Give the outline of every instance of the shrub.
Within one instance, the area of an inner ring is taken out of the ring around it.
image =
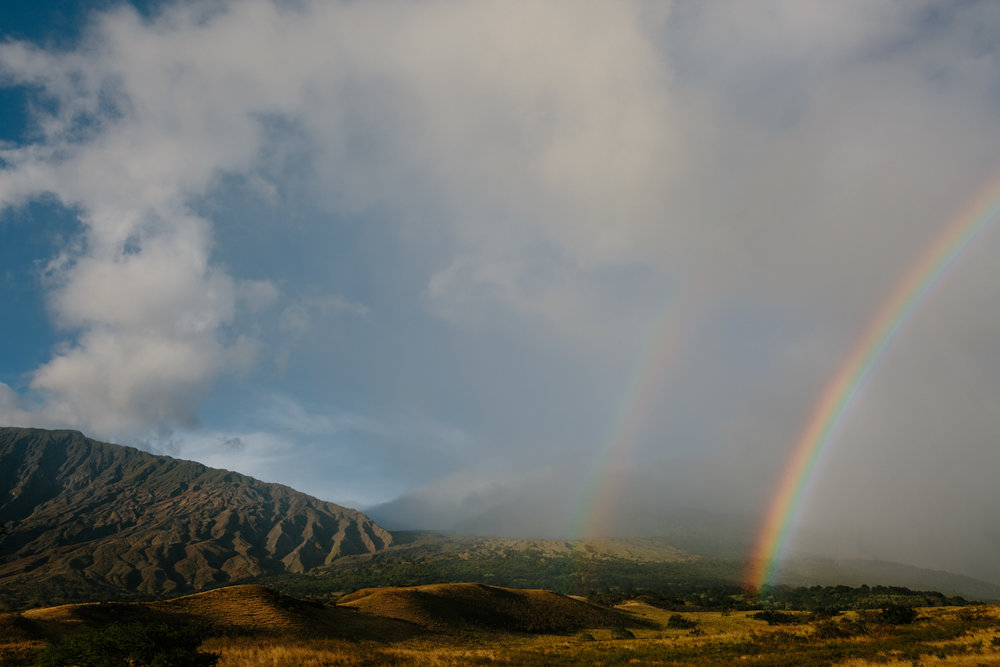
[[[917,617],[917,611],[914,607],[894,604],[891,603],[881,609],[877,619],[881,622],[894,625],[905,625],[912,624]]]
[[[984,613],[982,609],[972,608],[962,608],[957,613],[958,618],[965,622],[980,621],[989,617]]]
[[[819,622],[815,625],[817,637],[829,639],[834,638],[848,638],[863,635],[875,638],[884,638],[892,634],[891,624],[882,618],[881,612],[869,611],[856,612],[856,618],[840,617]]]
[[[188,628],[175,627],[165,624],[132,623],[124,624],[116,623],[100,629],[89,629],[67,637],[55,644],[48,645],[39,656],[39,664],[45,667],[61,667],[65,665],[74,665],[78,667],[119,667],[132,666],[155,667],[198,667],[215,665],[220,657],[216,654],[202,652],[197,649],[204,638],[201,634]]]
[[[816,636],[823,639],[839,639],[853,637],[864,632],[862,624],[847,618],[841,618],[837,620],[828,620],[820,622],[816,626]]]
[[[626,628],[622,627],[615,627],[611,629],[611,635],[613,639],[634,639],[636,635]]]
[[[840,615],[844,611],[836,607],[818,607],[811,612],[810,617],[810,621],[817,621],[829,619]]]
[[[772,610],[765,610],[752,614],[753,619],[765,621],[770,625],[781,625],[796,624],[800,621],[798,615]]]
[[[695,628],[698,624],[698,622],[693,620],[688,619],[679,614],[672,614],[667,621],[667,628],[684,629],[690,629]]]

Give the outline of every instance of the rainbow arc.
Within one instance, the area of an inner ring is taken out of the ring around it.
[[[859,340],[822,393],[796,443],[771,501],[753,550],[745,579],[747,585],[761,591],[774,582],[803,502],[819,467],[865,387],[894,343],[937,287],[968,252],[1000,220],[1000,178],[995,178],[988,187],[959,213],[910,267],[885,300]]]

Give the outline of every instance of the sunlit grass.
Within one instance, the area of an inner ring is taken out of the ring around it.
[[[0,633],[0,665],[29,665],[42,644],[41,638],[27,635],[29,620],[44,632],[65,632],[109,616],[137,612],[202,620],[210,637],[200,648],[220,655],[219,666],[375,665],[537,665],[620,664],[793,666],[824,665],[1000,665],[1000,606],[920,608],[914,623],[889,624],[878,611],[853,611],[823,620],[803,611],[772,618],[780,624],[771,625],[754,611],[669,611],[633,600],[618,607],[635,622],[562,630],[557,635],[514,631],[506,623],[494,626],[442,623],[475,600],[484,605],[498,604],[494,596],[464,585],[441,589],[464,603],[444,614],[439,607],[452,599],[447,596],[400,621],[403,609],[392,608],[393,596],[379,598],[372,612],[300,602],[257,587],[245,587],[146,605],[125,604],[81,605],[7,615]],[[524,607],[520,614],[553,613],[553,609]],[[594,619],[621,618],[618,612]]]
[[[922,618],[912,626],[872,628],[871,634],[842,639],[823,639],[816,636],[814,623],[777,627],[752,619],[748,613],[693,612],[684,615],[698,623],[698,631],[642,628],[634,630],[635,639],[615,639],[613,629],[600,628],[570,635],[511,635],[486,633],[453,637],[412,639],[387,645],[370,642],[290,639],[286,641],[246,638],[212,639],[203,648],[221,654],[220,665],[231,667],[313,665],[454,665],[507,664],[530,665],[618,664],[759,665],[913,665],[915,660],[922,665],[979,665],[1000,663],[1000,616],[994,608],[985,608],[978,618],[963,617],[960,609],[921,610]],[[632,611],[652,620],[666,622],[670,613],[652,608],[637,610]]]
[[[43,646],[42,642],[38,641],[24,640],[14,640],[6,642],[0,641],[0,664],[5,666],[28,665],[34,664],[34,657]]]
[[[203,645],[203,649],[221,654],[220,667],[248,667],[262,665],[281,667],[332,665],[366,666],[371,665],[457,665],[494,664],[505,661],[503,647],[479,648],[432,644],[414,644],[403,646],[386,646],[318,640],[290,640],[277,643],[273,641],[244,639],[212,640]]]
[[[808,621],[789,626],[771,626],[752,618],[750,613],[691,612],[683,616],[698,623],[697,631],[666,629],[665,624],[671,613],[645,606],[629,605],[632,612],[663,625],[659,628],[634,628],[634,638],[615,638],[615,629],[599,628],[568,635],[517,635],[482,633],[451,637],[413,639],[389,644],[320,640],[296,640],[280,641],[244,638],[210,640],[203,648],[222,654],[220,665],[239,667],[254,665],[465,665],[488,664],[547,665],[601,664],[740,665],[908,665],[1000,665],[1000,610],[987,606],[970,615],[969,609],[942,608],[922,609],[920,619],[911,626],[870,626],[865,634],[847,638],[823,639],[816,634],[816,622]]]

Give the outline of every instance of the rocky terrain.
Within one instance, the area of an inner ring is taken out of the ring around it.
[[[377,552],[391,544],[392,536],[362,513],[308,496],[283,485],[266,483],[239,474],[89,439],[76,432],[0,427],[0,608],[17,608],[56,601],[120,597],[123,591],[141,595],[180,594],[263,574],[302,573],[346,555]]]

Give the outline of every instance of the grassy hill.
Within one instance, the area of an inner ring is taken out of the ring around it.
[[[9,624],[20,618],[21,627],[38,637],[58,638],[83,627],[98,627],[125,622],[164,623],[210,629],[211,634],[237,636],[268,635],[280,634],[307,637],[335,637],[354,640],[397,639],[413,636],[417,630],[409,624],[396,622],[392,619],[362,616],[352,610],[295,599],[262,586],[252,585],[238,585],[163,601],[143,602],[108,602],[73,604],[31,610],[4,616]]]
[[[364,589],[341,598],[336,604],[357,609],[366,614],[402,620],[436,631],[452,631],[460,629],[499,630],[513,632],[531,632],[564,633],[586,628],[635,627],[643,624],[625,613],[545,590],[519,590],[479,584],[454,583],[407,587]]]
[[[198,632],[198,651],[214,655],[227,667],[318,665],[427,665],[515,664],[523,665],[633,664],[786,666],[845,664],[1000,664],[1000,606],[919,608],[908,620],[898,621],[879,611],[851,611],[830,618],[797,611],[766,615],[750,611],[723,612],[687,610],[680,614],[634,600],[615,608],[589,604],[547,591],[507,589],[482,585],[456,584],[413,588],[370,589],[347,596],[335,605],[298,600],[261,586],[234,586],[165,601],[75,604],[0,615],[0,665],[33,665],[49,641],[64,649],[87,636],[149,637],[135,628],[189,628]]]

